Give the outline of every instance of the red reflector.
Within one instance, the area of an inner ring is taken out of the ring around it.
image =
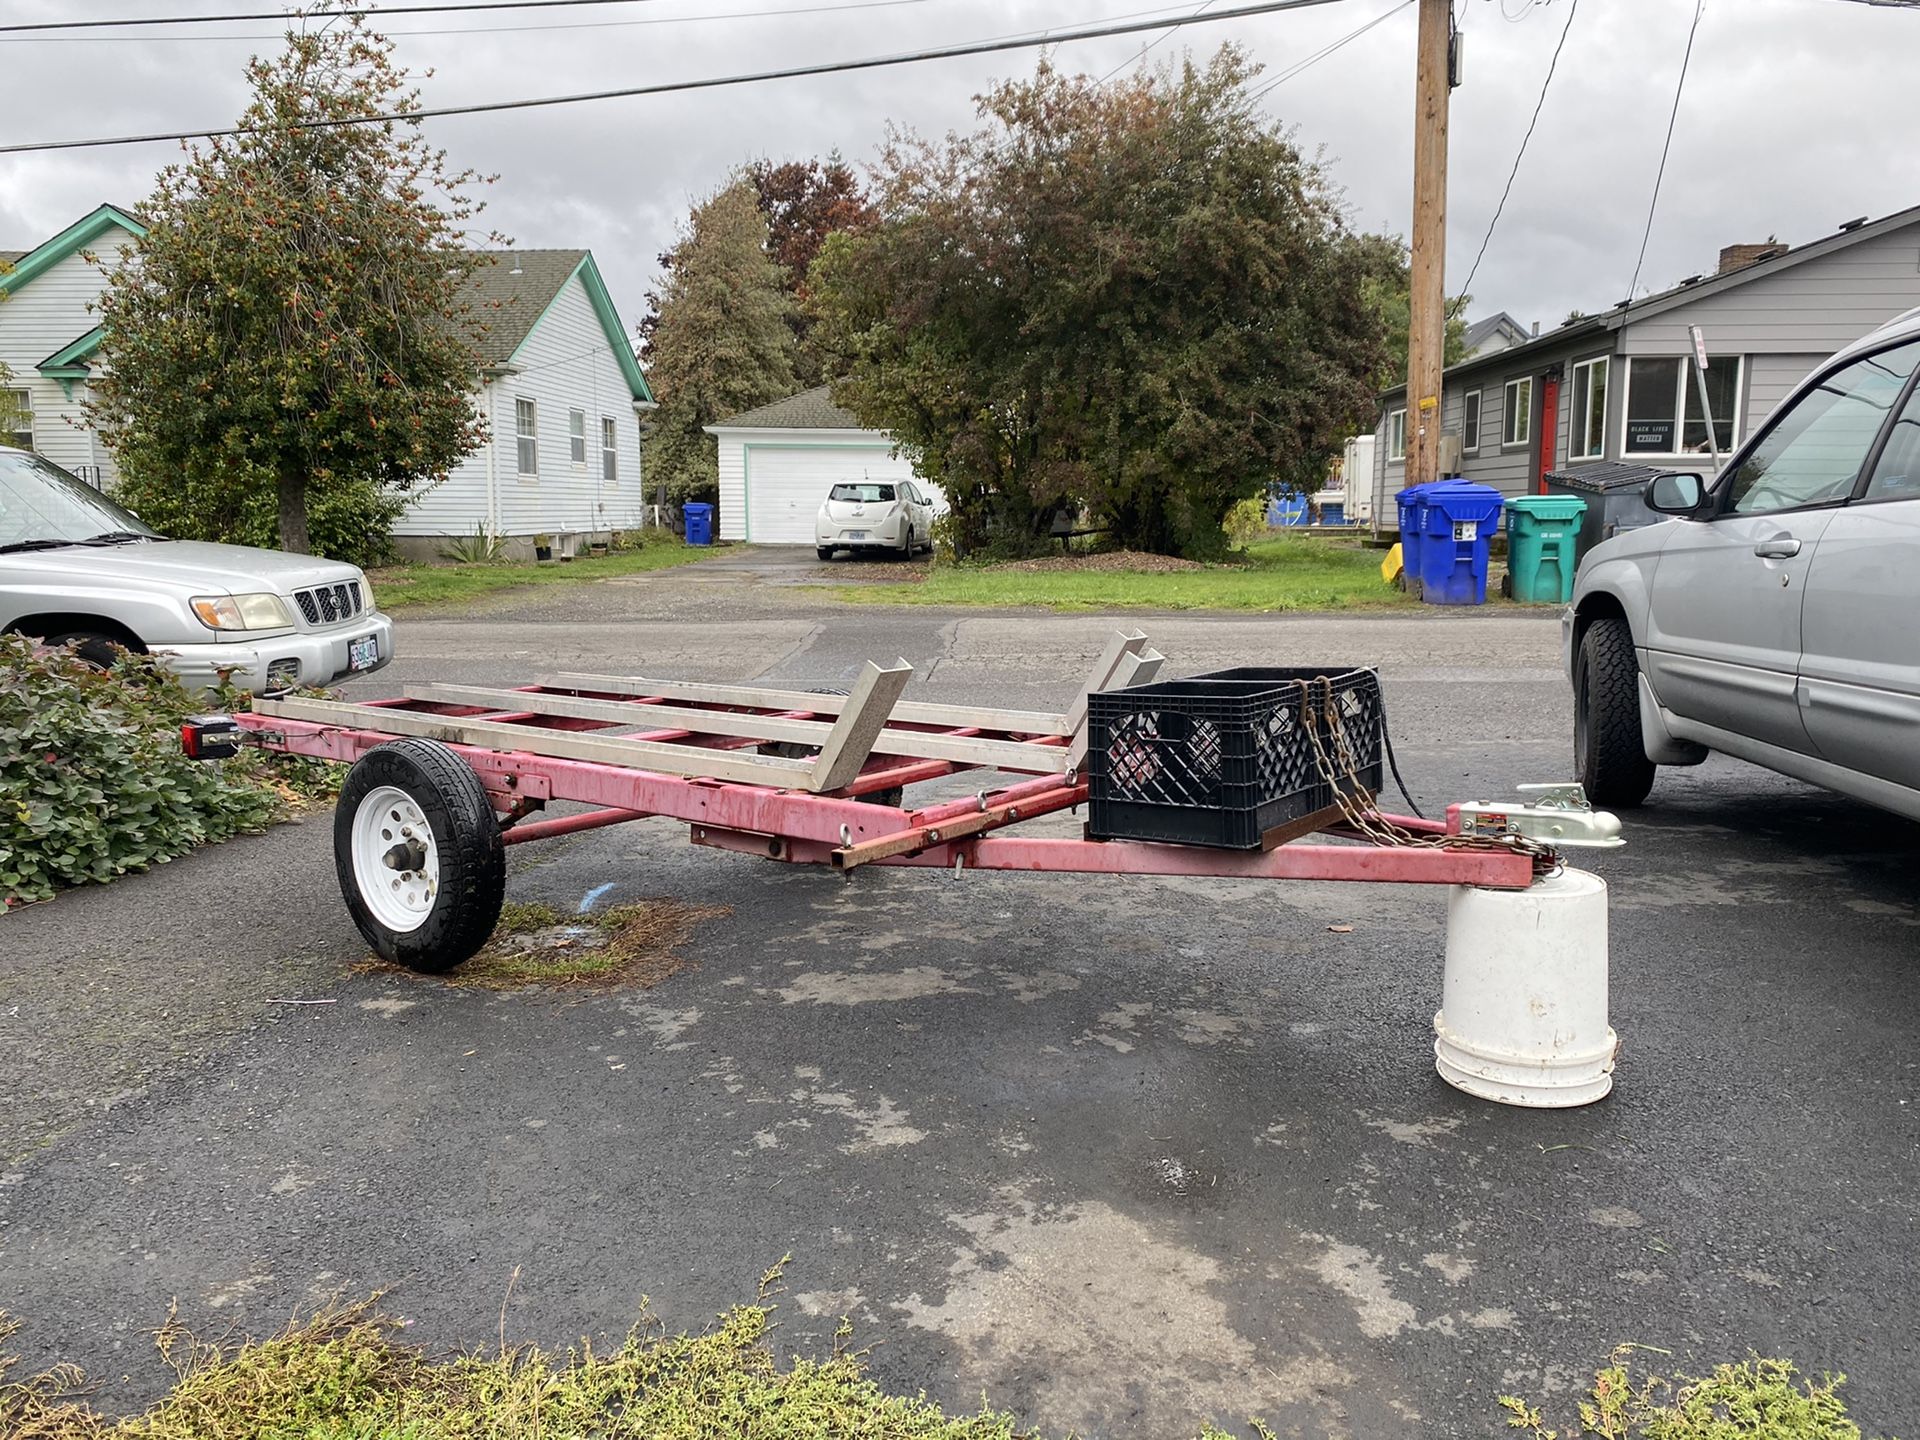
[[[239,749],[240,727],[227,715],[191,717],[180,725],[182,751],[189,759],[208,760],[233,757]]]

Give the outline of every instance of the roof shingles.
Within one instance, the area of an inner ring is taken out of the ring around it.
[[[850,412],[833,404],[829,397],[829,387],[823,385],[715,422],[714,428],[819,429],[842,429],[855,430],[867,428]]]
[[[490,254],[466,282],[464,298],[473,310],[477,349],[482,365],[506,365],[532,329],[589,253],[581,249],[534,249]]]

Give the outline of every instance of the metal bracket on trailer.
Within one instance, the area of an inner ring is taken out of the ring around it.
[[[1608,812],[1594,811],[1581,785],[1576,783],[1523,784],[1515,788],[1532,802],[1506,805],[1474,801],[1449,807],[1449,828],[1468,836],[1522,836],[1566,848],[1612,849],[1624,846],[1619,818]]]

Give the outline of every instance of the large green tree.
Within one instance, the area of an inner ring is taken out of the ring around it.
[[[1376,388],[1384,391],[1407,383],[1411,316],[1411,283],[1409,253],[1405,241],[1398,236],[1363,235],[1356,238],[1367,267],[1366,296],[1385,328],[1387,356],[1375,380]],[[1447,300],[1443,363],[1448,366],[1466,358],[1466,330],[1465,311],[1472,297],[1460,294]]]
[[[799,387],[794,367],[796,341],[789,319],[794,303],[785,285],[786,273],[767,253],[768,225],[751,182],[740,178],[695,206],[673,249],[647,337],[648,375],[659,405],[652,418],[646,448],[646,472],[676,499],[711,497],[718,484],[716,442],[703,429],[721,418],[791,395]]]
[[[1371,422],[1373,382],[1384,357],[1381,319],[1365,299],[1366,264],[1326,175],[1256,110],[1247,85],[1257,70],[1231,45],[1213,57],[1103,85],[1041,65],[1032,80],[999,84],[979,100],[982,128],[938,142],[895,135],[875,168],[880,222],[866,233],[832,236],[810,275],[818,338],[837,363],[835,397],[869,424],[888,429],[953,502],[958,547],[1023,543],[1062,509],[1085,505],[1128,547],[1206,555],[1224,545],[1220,522],[1231,505],[1278,482],[1309,482],[1354,429]]]
[[[126,497],[149,520],[180,536],[263,542],[360,558],[385,546],[385,527],[407,494],[442,477],[486,435],[470,396],[476,380],[472,316],[461,297],[466,279],[483,258],[464,242],[478,176],[452,170],[412,123],[365,118],[414,108],[417,94],[363,14],[323,21],[298,18],[279,55],[249,62],[252,97],[236,134],[211,140],[163,173],[141,210],[149,230],[108,282],[99,305],[110,366],[95,387],[95,413],[116,452]]]
[[[762,159],[746,169],[769,225],[768,254],[785,270],[787,288],[797,302],[789,318],[796,335],[796,370],[801,383],[810,387],[828,378],[825,359],[811,341],[808,274],[830,234],[863,232],[873,224],[878,214],[853,170],[836,152],[825,160],[787,161],[777,164]]]

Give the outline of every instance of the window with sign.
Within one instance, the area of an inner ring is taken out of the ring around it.
[[[1568,444],[1569,460],[1595,459],[1604,456],[1605,442],[1604,430],[1610,362],[1608,357],[1603,356],[1576,363],[1572,368],[1572,384]]]
[[[1466,455],[1478,454],[1480,442],[1481,406],[1481,392],[1477,390],[1466,393],[1463,399],[1462,451]]]
[[[1531,443],[1531,421],[1533,380],[1529,377],[1506,382],[1503,394],[1502,447],[1519,447]]]
[[[1707,455],[1715,446],[1709,443],[1708,419],[1702,410],[1698,368],[1692,357],[1637,357],[1629,361],[1622,452],[1627,455]],[[1713,439],[1722,455],[1734,448],[1743,357],[1710,357],[1705,376]]]
[[[1402,408],[1390,412],[1388,418],[1388,455],[1391,460],[1404,460],[1406,452],[1406,410]]]

